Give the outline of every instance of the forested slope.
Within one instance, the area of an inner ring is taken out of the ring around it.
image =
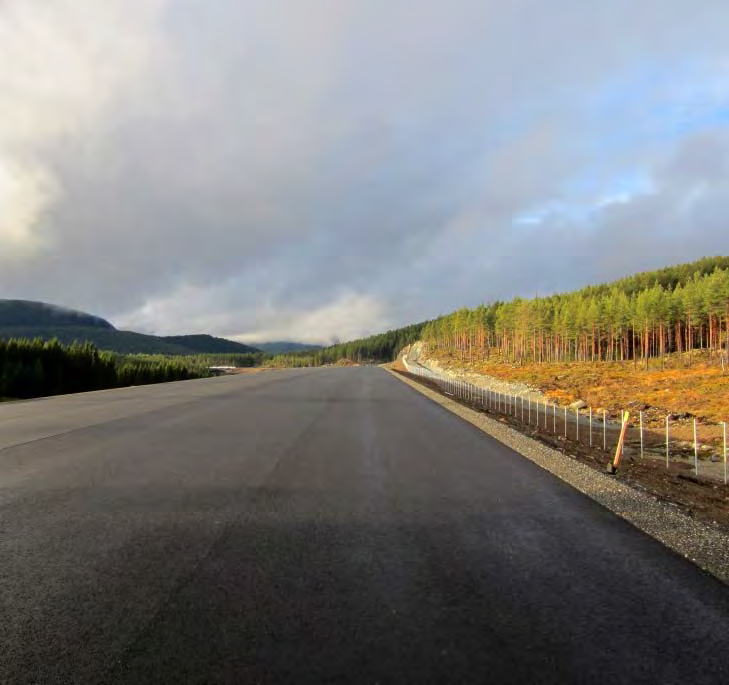
[[[0,340],[0,399],[22,399],[127,386],[205,377],[211,375],[206,365],[195,360],[176,358],[130,358],[100,351],[90,343],[64,345],[57,341],[35,340]]]
[[[259,350],[241,343],[205,334],[172,336],[163,337],[116,329],[111,323],[97,316],[45,303],[21,300],[0,300],[0,340],[29,339],[57,340],[66,345],[76,342],[88,342],[100,349],[126,354],[186,355],[203,354],[259,354]]]
[[[273,366],[319,366],[327,364],[333,364],[343,360],[347,360],[358,363],[384,362],[393,360],[402,348],[418,340],[426,322],[412,325],[344,343],[334,345],[312,352],[303,352],[276,356],[267,363]]]
[[[39,327],[61,329],[68,327],[77,327],[99,329],[114,330],[114,326],[103,318],[84,312],[41,302],[22,300],[0,299],[0,329],[7,328]]]
[[[715,257],[632,276],[612,283],[588,287],[576,292],[531,299],[516,298],[507,303],[499,301],[472,309],[465,308],[431,322],[422,330],[422,339],[434,350],[455,352],[470,360],[483,360],[495,355],[510,361],[527,362],[600,361],[643,361],[669,353],[703,349],[715,352],[725,349],[729,330],[729,257]]]

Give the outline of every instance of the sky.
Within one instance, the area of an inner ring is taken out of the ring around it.
[[[0,0],[0,297],[46,301],[103,315],[121,328],[164,334],[205,332],[246,341],[285,339],[314,342],[346,340],[490,301],[567,291],[640,271],[729,252],[729,4],[724,0],[341,0]]]

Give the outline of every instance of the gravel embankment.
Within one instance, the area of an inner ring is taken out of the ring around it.
[[[489,389],[493,391],[515,396],[527,398],[541,403],[550,400],[538,388],[522,382],[508,381],[486,374],[473,372],[460,368],[443,365],[437,360],[424,357],[422,342],[417,342],[403,350],[404,359],[446,376],[451,379],[465,381],[475,386]]]
[[[464,406],[400,374],[390,371],[393,375],[442,406],[493,437],[615,513],[724,582],[729,584],[729,535],[685,515],[674,507],[575,460],[481,413]]]

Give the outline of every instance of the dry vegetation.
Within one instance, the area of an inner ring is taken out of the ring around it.
[[[540,390],[553,401],[562,405],[581,399],[594,408],[604,408],[615,417],[624,409],[644,410],[647,425],[661,426],[667,413],[679,418],[696,417],[703,422],[718,423],[729,420],[729,373],[723,371],[717,358],[710,359],[706,353],[695,352],[690,360],[687,355],[666,357],[663,364],[655,359],[647,369],[632,362],[526,364],[522,365],[494,361],[469,364],[458,361],[448,354],[433,355],[446,367],[461,368],[505,380],[526,383]]]

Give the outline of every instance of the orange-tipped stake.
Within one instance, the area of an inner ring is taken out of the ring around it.
[[[626,410],[623,415],[623,419],[621,431],[616,450],[614,461],[607,464],[607,473],[611,474],[615,474],[617,471],[620,459],[622,455],[624,441],[627,430],[629,417],[631,415]]]

